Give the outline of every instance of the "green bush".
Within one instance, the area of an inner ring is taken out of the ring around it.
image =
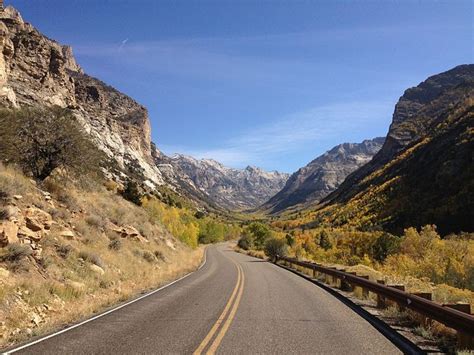
[[[15,262],[19,261],[24,258],[29,256],[33,253],[31,249],[28,245],[16,243],[12,243],[7,246],[6,251],[1,257],[2,261]]]
[[[70,111],[57,107],[51,108],[25,108],[18,110],[0,110],[0,156],[6,161],[20,165],[26,174],[31,174],[35,179],[43,180],[51,174],[53,170],[59,167],[64,167],[77,172],[82,175],[93,172],[98,173],[104,156],[91,141]]]
[[[135,204],[140,206],[142,203],[143,194],[141,192],[138,185],[135,181],[132,180],[128,180],[122,193],[122,196],[127,200]]]
[[[253,243],[252,240],[250,236],[246,234],[244,234],[238,241],[238,245],[241,249],[248,250],[252,248],[253,247]]]
[[[266,240],[272,236],[272,232],[268,226],[262,223],[258,222],[253,222],[246,228],[245,232],[249,237],[252,241],[253,246],[258,250],[263,250]]]
[[[81,251],[79,254],[79,257],[86,261],[96,265],[102,268],[106,267],[105,266],[104,262],[102,260],[98,254],[97,256],[97,254],[85,251]]]
[[[373,257],[376,261],[382,262],[390,255],[398,253],[400,251],[400,247],[401,239],[388,233],[384,233],[377,239],[372,247],[372,251]]]
[[[264,250],[265,254],[269,257],[274,261],[277,256],[285,256],[287,253],[287,246],[288,248],[286,241],[282,239],[270,238],[265,243]]]
[[[200,230],[198,235],[198,239],[199,243],[203,244],[207,244],[219,242],[223,241],[225,236],[225,229],[222,223],[219,223],[213,220],[209,219],[200,220]]]
[[[156,261],[156,258],[154,254],[149,251],[145,250],[144,252],[143,250],[142,256],[147,262],[151,263]]]
[[[332,248],[332,244],[329,238],[329,237],[328,233],[324,230],[320,233],[319,240],[319,245],[322,249],[327,250],[331,249]]]
[[[56,251],[58,255],[64,259],[66,259],[74,249],[71,245],[67,244],[63,244],[65,245],[59,245],[56,247]]]
[[[109,242],[108,247],[111,250],[117,251],[121,249],[122,247],[122,242],[121,240],[117,238],[118,239],[113,239]]]

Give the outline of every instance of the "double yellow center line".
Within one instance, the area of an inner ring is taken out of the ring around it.
[[[244,283],[244,274],[240,265],[232,261],[236,266],[238,272],[237,283],[223,311],[209,332],[199,346],[194,352],[193,355],[201,355],[219,329],[218,333],[209,347],[206,354],[214,354],[222,341],[230,326],[234,318],[240,302],[243,293]]]

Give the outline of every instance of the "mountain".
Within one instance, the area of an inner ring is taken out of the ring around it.
[[[9,5],[0,14],[0,107],[15,108],[26,106],[58,106],[70,109],[97,146],[116,164],[109,164],[107,173],[112,179],[123,181],[124,177],[133,178],[152,190],[164,184],[179,194],[185,195],[201,206],[237,209],[252,207],[262,203],[282,187],[288,176],[277,172],[268,173],[256,168],[248,168],[244,170],[229,169],[216,162],[210,161],[198,161],[188,157],[168,157],[161,153],[151,141],[151,130],[147,109],[131,98],[99,80],[86,74],[76,62],[71,47],[62,45],[44,36],[30,24],[24,21],[18,11]]]
[[[181,155],[174,155],[176,156],[162,158],[159,165],[167,180],[174,181],[174,184],[191,187],[198,191],[214,204],[222,208],[233,210],[239,210],[257,207],[280,190],[285,184],[290,174],[275,172],[267,172],[259,168],[249,166],[242,170],[226,167],[217,161],[210,159],[203,159],[199,160],[189,156]],[[170,168],[165,173],[164,164],[168,164]]]
[[[457,66],[451,70],[431,77],[414,88],[407,89],[396,105],[391,126],[383,147],[370,162],[347,177],[338,189],[322,200],[325,206],[319,214],[320,220],[339,225],[349,224],[362,228],[380,227],[397,233],[409,226],[421,226],[427,224],[436,224],[442,234],[453,232],[474,231],[474,166],[473,162],[474,142],[473,132],[474,122],[474,64]],[[325,212],[328,218],[322,217]]]
[[[149,186],[161,185],[165,183],[161,174],[154,162],[150,134],[150,124],[146,108],[129,97],[95,78],[88,76],[75,61],[71,47],[62,45],[44,36],[30,24],[25,22],[17,10],[8,5],[0,14],[0,106],[10,108],[29,106],[55,105],[70,109],[91,136],[98,147],[117,163],[118,171],[109,171],[119,179],[123,172],[129,175],[137,176]]]
[[[275,213],[300,204],[316,203],[333,191],[341,184],[348,175],[371,160],[374,155],[379,151],[384,141],[384,138],[376,138],[372,140],[365,140],[361,143],[346,143],[338,145],[312,161],[304,167],[292,174],[281,191],[280,191],[264,204],[260,207],[264,210]]]

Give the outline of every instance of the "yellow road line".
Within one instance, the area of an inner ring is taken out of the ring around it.
[[[227,314],[238,291],[240,285],[241,279],[241,270],[239,266],[234,262],[238,271],[238,275],[237,282],[233,291],[223,311],[207,335],[196,350],[193,353],[193,355],[200,355],[204,349],[208,344],[221,324],[224,320]]]
[[[239,268],[242,274],[242,278],[239,292],[235,302],[229,315],[223,326],[210,347],[206,354],[209,355],[215,354],[215,353],[221,342],[228,330],[234,318],[240,302],[243,293],[244,285],[244,274],[239,264]]]

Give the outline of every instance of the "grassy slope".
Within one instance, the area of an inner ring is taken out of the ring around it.
[[[34,205],[51,214],[55,222],[49,234],[41,240],[42,256],[41,261],[35,261],[31,256],[19,255],[13,260],[6,260],[12,250],[7,248],[1,249],[0,275],[0,347],[55,328],[62,324],[85,317],[108,306],[131,297],[146,289],[155,288],[196,268],[202,260],[203,248],[192,249],[177,240],[141,208],[102,188],[78,190],[70,187],[66,190],[51,184],[53,200],[47,201],[35,184],[17,171],[0,166],[0,189],[10,196],[23,195],[22,199],[14,202],[22,210],[28,205]],[[106,227],[107,220],[118,225],[131,225],[137,228],[148,241],[144,242],[119,238]],[[66,227],[73,230],[76,236],[72,239],[60,236],[61,230]],[[101,274],[94,265],[100,266],[106,273]],[[112,245],[111,240],[120,240]]]

